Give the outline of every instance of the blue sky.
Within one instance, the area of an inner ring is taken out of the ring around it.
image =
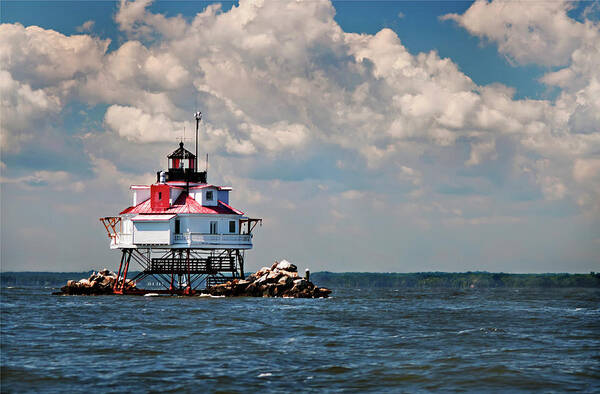
[[[234,186],[233,205],[265,220],[247,260],[251,270],[283,257],[314,270],[347,271],[441,271],[584,272],[598,269],[600,247],[600,38],[598,2],[332,2],[210,2],[6,1],[1,3],[0,88],[2,92],[2,270],[80,270],[113,266],[117,256],[110,252],[97,217],[115,214],[129,204],[128,184],[151,182],[184,130],[191,130],[196,106],[205,113],[200,149],[211,155],[210,181]]]

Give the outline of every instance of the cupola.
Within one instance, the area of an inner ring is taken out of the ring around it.
[[[184,169],[194,170],[197,166],[197,161],[196,156],[184,148],[184,143],[180,141],[179,148],[167,156],[168,160],[169,171],[186,170]]]
[[[197,171],[197,157],[192,153],[184,148],[184,143],[180,142],[178,150],[177,149],[167,156],[168,160],[168,170],[165,174],[165,181],[183,181],[201,183],[206,183],[206,171]],[[157,174],[157,182],[161,182],[160,171]]]

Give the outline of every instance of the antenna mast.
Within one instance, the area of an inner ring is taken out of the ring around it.
[[[199,111],[195,113],[196,125],[196,130],[195,149],[196,162],[195,165],[195,171],[198,171],[198,135],[199,123],[202,118],[202,113]]]

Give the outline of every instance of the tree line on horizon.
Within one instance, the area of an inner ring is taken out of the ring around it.
[[[521,274],[478,272],[449,273],[445,272],[391,273],[350,272],[338,273],[324,271],[311,273],[311,280],[320,286],[332,288],[476,288],[564,288],[569,287],[600,288],[600,273],[593,272],[586,274],[553,273],[537,274]],[[89,277],[92,271],[85,272],[0,272],[0,287],[19,286],[57,287],[63,286],[68,280],[76,280]],[[130,277],[135,276],[136,272],[130,272]]]
[[[600,273],[592,272],[588,274],[552,273],[538,274],[521,274],[478,272],[461,272],[457,273],[439,272],[399,273],[362,273],[350,272],[344,273],[318,272],[311,275],[315,282],[321,285],[331,287],[356,288],[484,288],[556,288],[577,287],[600,288]]]

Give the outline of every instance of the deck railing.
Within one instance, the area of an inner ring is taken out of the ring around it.
[[[190,245],[199,244],[250,244],[252,236],[251,234],[215,234],[193,233],[174,234],[174,243],[186,243]]]
[[[132,245],[133,243],[133,234],[129,233],[125,233],[119,232],[115,234],[115,237],[111,238],[111,245],[115,246],[120,245]]]
[[[187,232],[189,233],[175,234],[173,236],[173,244],[186,244],[191,246],[196,245],[229,245],[251,245],[252,239],[252,234],[215,234],[195,233]],[[129,233],[116,233],[114,238],[110,239],[113,246],[124,245],[134,245],[133,234]]]

